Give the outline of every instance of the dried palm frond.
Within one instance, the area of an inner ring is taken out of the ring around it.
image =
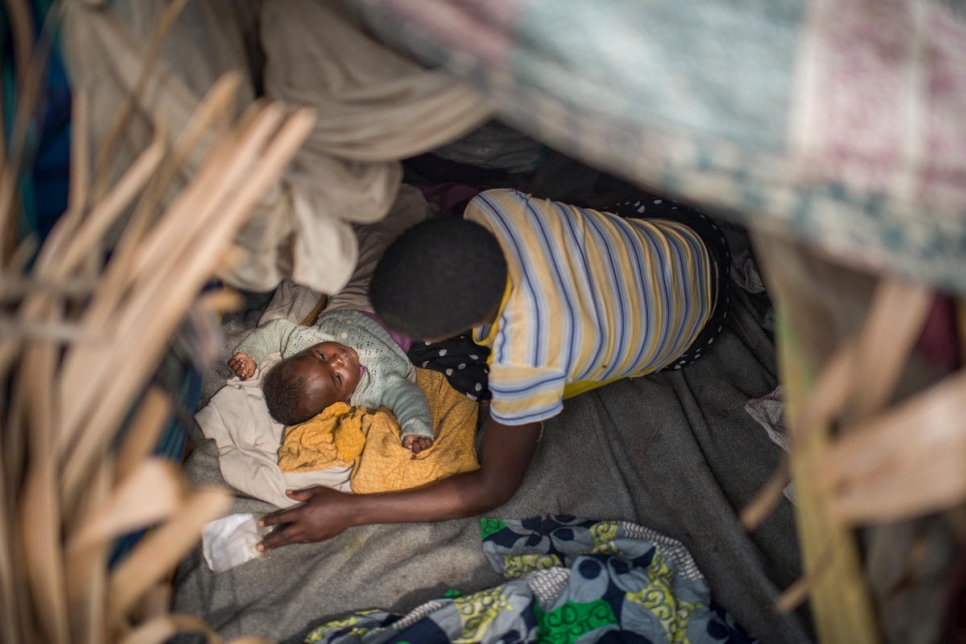
[[[910,520],[966,503],[966,373],[962,372],[935,382],[935,375],[911,378],[912,395],[896,396],[900,379],[911,374],[908,361],[935,297],[931,287],[891,277],[879,277],[864,322],[852,332],[810,343],[806,336],[820,337],[834,304],[850,297],[837,291],[837,284],[813,279],[816,273],[786,260],[807,255],[802,249],[793,250],[787,242],[758,233],[757,245],[784,321],[779,336],[779,350],[792,433],[791,474],[796,484],[797,512],[806,576],[783,597],[784,608],[810,595],[817,628],[821,641],[878,641],[879,634],[852,529],[855,525],[884,525],[897,520]],[[782,486],[772,483],[742,515],[746,525],[753,528],[777,501]],[[826,344],[827,351],[815,351],[819,344]],[[779,473],[775,482],[783,481],[786,473]]]
[[[0,385],[7,392],[0,405],[0,639],[12,642],[160,642],[180,631],[200,631],[213,642],[221,639],[193,617],[168,615],[165,586],[175,565],[199,539],[202,525],[226,512],[230,502],[229,492],[219,488],[191,490],[178,468],[149,455],[172,411],[171,400],[149,382],[190,307],[222,306],[227,298],[201,295],[204,286],[229,259],[234,237],[252,208],[277,179],[309,133],[315,118],[309,110],[288,113],[276,104],[255,105],[239,121],[231,122],[238,79],[228,75],[213,87],[173,146],[160,134],[115,181],[91,176],[85,96],[75,94],[69,205],[28,269],[24,251],[1,256],[3,314],[0,323]],[[0,178],[0,231],[11,231],[18,158],[5,153]],[[118,537],[149,524],[155,526],[113,570],[107,565],[111,547]],[[203,159],[198,170],[172,200],[161,201],[171,194],[173,178],[188,155]],[[102,240],[107,230],[125,220],[120,241],[107,254]],[[203,134],[210,132],[204,150],[198,148]],[[22,140],[18,130],[10,140]]]

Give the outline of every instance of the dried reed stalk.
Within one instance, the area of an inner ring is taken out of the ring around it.
[[[776,336],[781,381],[786,394],[786,417],[792,420],[792,446],[789,462],[790,473],[796,485],[796,513],[805,577],[803,581],[789,589],[779,603],[786,609],[794,606],[792,599],[805,597],[804,589],[810,591],[811,607],[819,640],[823,642],[851,642],[858,644],[878,642],[878,632],[854,539],[851,533],[832,519],[828,509],[830,497],[811,485],[813,470],[821,460],[829,438],[832,423],[818,422],[802,427],[802,419],[810,418],[801,411],[810,399],[815,405],[824,402],[815,393],[820,390],[808,356],[790,326],[789,319],[812,320],[821,316],[808,308],[809,274],[799,265],[787,261],[787,256],[795,257],[797,250],[781,239],[753,230],[753,241],[778,312],[779,323]],[[842,350],[826,365],[838,370],[849,367],[854,351]]]
[[[167,615],[157,597],[172,569],[199,537],[202,525],[227,511],[231,497],[222,489],[189,490],[178,469],[149,457],[171,409],[170,401],[153,387],[139,400],[170,339],[205,284],[224,263],[234,237],[252,207],[273,184],[307,136],[315,119],[308,110],[288,114],[273,104],[255,106],[235,125],[229,125],[239,79],[227,76],[215,86],[171,148],[160,134],[112,186],[104,182],[101,198],[91,201],[90,174],[86,100],[82,91],[76,94],[69,208],[41,248],[30,273],[17,278],[23,288],[3,290],[15,308],[16,322],[0,340],[0,382],[12,383],[12,398],[2,403],[0,452],[4,470],[0,485],[0,633],[5,641],[93,642],[159,642],[180,631],[197,630],[220,642],[216,633],[193,618]],[[114,539],[130,530],[160,522],[112,572],[106,562]],[[169,206],[159,202],[189,157],[204,160]],[[101,239],[136,204],[119,242],[105,263]],[[2,225],[9,223],[11,192],[0,185]],[[132,406],[135,412],[119,448],[112,445]],[[27,265],[14,256],[0,266],[4,273]],[[6,154],[0,182],[17,175]],[[203,298],[203,306],[223,306],[225,295]],[[21,333],[27,327],[47,329],[58,333]],[[90,289],[60,287],[72,283],[88,284]],[[90,280],[89,271],[103,263],[103,269]],[[49,284],[52,288],[30,289],[26,285]]]
[[[813,277],[803,265],[789,269],[785,251],[799,252],[757,232],[756,244],[781,315],[779,342],[781,378],[785,386],[792,437],[791,472],[796,484],[797,512],[806,575],[780,599],[779,605],[786,610],[809,595],[820,641],[877,642],[878,631],[851,527],[857,524],[880,523],[915,517],[961,505],[966,498],[966,372],[949,378],[897,403],[893,402],[897,385],[926,318],[934,293],[927,286],[890,278],[881,278],[863,326],[855,335],[842,337],[839,345],[816,372],[816,359],[792,332],[790,320],[822,321],[827,312],[807,296]],[[765,516],[778,494],[777,477],[742,516],[751,524]],[[817,286],[831,290],[833,286],[823,283]]]
[[[0,242],[0,264],[4,264],[6,257],[6,242],[12,228],[10,214],[17,179],[16,170],[20,168],[28,140],[29,124],[38,104],[45,69],[53,42],[54,25],[58,22],[58,13],[52,10],[48,12],[36,43],[34,45],[34,32],[30,9],[26,0],[6,0],[7,15],[11,18],[10,23],[15,51],[17,84],[19,98],[13,117],[13,128],[4,162],[4,171],[0,176]]]
[[[198,148],[204,135],[221,128],[220,124],[230,122],[236,93],[241,81],[237,73],[231,73],[218,80],[202,101],[172,149],[148,185],[137,208],[129,221],[124,234],[114,250],[112,264],[105,273],[100,296],[96,304],[88,309],[85,319],[86,327],[98,327],[107,323],[119,300],[126,292],[135,261],[142,251],[141,242],[146,233],[146,227],[152,220],[161,195],[189,155]]]
[[[66,589],[71,631],[71,641],[80,644],[108,641],[106,634],[106,608],[103,601],[107,588],[107,571],[105,566],[112,543],[108,538],[100,540],[90,540],[81,547],[68,543],[66,549],[65,567],[66,571]],[[86,518],[103,512],[101,508],[109,502],[113,477],[113,464],[110,459],[105,459],[90,479],[91,483],[86,487],[81,515]],[[76,543],[79,539],[70,539]]]
[[[33,23],[28,5],[22,0],[6,0],[7,15],[11,29],[16,65],[16,72],[21,85],[29,74],[29,65],[33,52]]]
[[[118,449],[115,476],[117,482],[123,481],[133,474],[136,468],[144,459],[148,458],[151,452],[158,443],[165,421],[170,417],[171,403],[165,394],[157,387],[151,387],[147,391],[137,411],[137,415],[132,419],[127,433]]]
[[[16,550],[13,533],[13,523],[5,520],[0,522],[0,639],[6,642],[13,642],[15,637],[24,631],[24,627],[20,622],[15,595],[19,589],[15,582],[15,574],[13,559]],[[0,476],[0,514],[4,519],[13,516],[12,505],[9,499],[10,494],[7,488],[5,476]],[[0,464],[4,455],[3,441],[0,441]],[[4,425],[0,425],[0,436],[4,429]]]
[[[28,383],[26,418],[30,428],[28,469],[20,512],[21,524],[25,526],[24,557],[28,575],[30,593],[35,606],[46,606],[47,618],[41,622],[42,630],[49,641],[69,641],[62,544],[60,538],[60,511],[57,462],[52,458],[57,422],[52,391],[49,384],[56,380],[56,346],[49,340],[30,341],[25,350],[21,373],[24,381]],[[61,313],[55,305],[47,308],[49,315],[59,317]]]
[[[828,441],[829,425],[817,425],[800,432],[803,438],[794,440],[790,463],[793,478],[796,482],[796,512],[806,578],[811,582],[811,605],[820,642],[874,643],[879,641],[876,624],[853,537],[846,529],[831,519],[828,496],[806,482],[813,480],[813,471],[822,458]],[[777,339],[780,354],[781,380],[785,387],[789,418],[797,418],[808,395],[811,377],[786,323],[780,323]],[[790,310],[782,315],[795,314]]]
[[[264,140],[270,134],[264,125],[277,123],[281,114],[270,105],[240,138],[237,147],[225,152],[228,159],[214,167],[224,166],[226,180],[212,185],[210,200],[197,208],[173,203],[171,213],[186,222],[184,228],[191,229],[187,221],[201,219],[209,224],[198,230],[196,239],[185,242],[183,232],[176,227],[165,228],[160,222],[156,235],[164,237],[170,249],[164,259],[117,313],[118,329],[136,328],[143,331],[142,337],[120,337],[111,359],[93,365],[81,358],[90,348],[80,347],[78,353],[64,356],[64,372],[78,377],[64,379],[64,398],[74,416],[65,418],[65,427],[78,432],[64,438],[78,445],[66,457],[64,482],[68,491],[83,477],[88,467],[108,443],[111,435],[102,428],[115,424],[126,411],[125,401],[142,386],[151,371],[143,363],[129,360],[135,349],[160,351],[211,274],[211,269],[229,248],[231,240],[258,197],[270,184],[265,177],[275,178],[310,131],[312,116],[305,112],[297,112],[281,127],[275,140],[261,150],[247,148],[252,139]],[[165,297],[172,308],[160,309],[151,305],[159,297]],[[237,166],[258,171],[247,179]],[[118,369],[131,375],[127,380],[116,378]],[[213,200],[215,196],[226,199],[223,204]],[[206,174],[204,168],[198,177],[199,183]],[[149,237],[145,243],[150,245],[153,240]]]

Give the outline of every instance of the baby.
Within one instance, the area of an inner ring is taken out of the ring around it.
[[[256,329],[238,347],[228,364],[236,375],[243,380],[254,376],[256,365],[273,352],[280,352],[283,359],[264,376],[262,387],[269,412],[275,420],[287,426],[306,422],[336,401],[374,409],[384,405],[394,413],[400,425],[403,446],[412,451],[414,456],[432,445],[433,437],[430,415],[425,395],[415,383],[415,371],[404,351],[374,317],[357,310],[341,310],[322,314],[313,326],[299,325],[284,319],[274,320]]]

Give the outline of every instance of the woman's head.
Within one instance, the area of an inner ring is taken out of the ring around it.
[[[495,236],[481,225],[456,217],[443,217],[428,220],[404,232],[386,251],[376,267],[369,289],[370,299],[377,315],[390,327],[414,339],[442,339],[458,334],[486,320],[499,306],[507,284],[507,266],[505,256]]]
[[[305,422],[336,402],[348,402],[359,383],[362,371],[358,355],[352,348],[335,342],[324,342],[312,346],[280,362],[267,373],[262,386],[269,412],[276,421],[288,426]]]

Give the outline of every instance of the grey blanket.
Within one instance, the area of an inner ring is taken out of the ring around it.
[[[810,639],[803,614],[779,615],[772,608],[777,595],[801,574],[792,507],[787,499],[759,529],[748,535],[738,525],[737,514],[777,467],[782,451],[743,409],[747,400],[772,392],[777,383],[773,343],[761,325],[761,308],[737,288],[726,330],[708,355],[682,371],[617,382],[568,401],[564,413],[546,424],[538,451],[521,489],[509,503],[488,515],[519,519],[540,514],[569,514],[592,519],[633,521],[678,539],[688,548],[712,587],[713,598],[753,635],[764,642],[798,642]],[[184,561],[175,579],[174,610],[199,615],[227,638],[253,633],[278,641],[298,635],[311,623],[369,607],[404,612],[451,589],[473,592],[502,582],[482,553],[478,519],[474,518],[432,524],[378,525],[354,528],[327,542],[289,546],[224,573],[211,574],[197,550]],[[216,451],[210,442],[200,443],[185,467],[196,484],[220,482]],[[264,502],[238,497],[233,511],[263,513],[275,509]]]

